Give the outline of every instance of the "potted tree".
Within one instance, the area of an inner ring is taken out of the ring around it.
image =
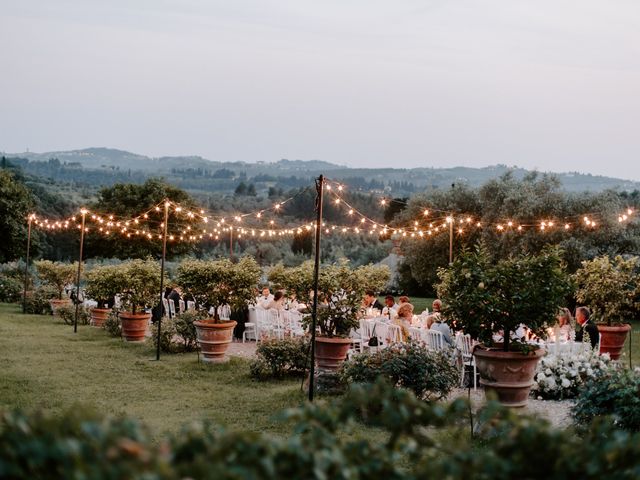
[[[607,256],[601,256],[588,261],[582,262],[582,267],[572,276],[577,286],[576,295],[577,301],[589,307],[594,318],[598,320],[597,326],[600,334],[600,353],[610,353],[611,358],[615,360],[619,358],[628,333],[632,326],[624,321],[637,315],[640,304],[640,283],[638,277],[639,260],[637,256],[626,259],[618,255],[612,260]]]
[[[261,271],[256,261],[250,257],[244,257],[236,264],[227,259],[212,261],[187,259],[181,263],[178,269],[177,281],[182,287],[185,294],[193,297],[199,308],[208,311],[212,308],[213,316],[204,320],[194,322],[196,329],[198,342],[203,354],[204,361],[208,363],[219,363],[227,360],[225,354],[232,340],[233,330],[238,322],[219,318],[218,307],[228,304],[234,312],[244,309],[254,296],[254,289],[260,278]]]
[[[86,278],[87,283],[86,290],[86,294],[98,303],[97,307],[91,309],[91,324],[96,327],[102,327],[114,305],[115,296],[120,290],[123,283],[122,269],[117,265],[104,265],[100,266],[96,266],[87,273]]]
[[[59,307],[71,304],[71,300],[65,294],[65,287],[69,284],[73,283],[76,277],[78,266],[77,262],[70,264],[59,262],[54,262],[47,260],[39,260],[34,263],[37,269],[38,275],[40,279],[43,283],[55,288],[57,294],[55,298],[49,300],[53,314],[56,315]]]
[[[390,274],[387,266],[378,266],[366,265],[354,269],[350,268],[347,261],[336,264],[323,266],[319,273],[319,300],[317,316],[317,323],[320,333],[316,338],[316,362],[319,369],[329,371],[337,371],[345,360],[352,341],[349,337],[351,330],[359,327],[358,314],[366,288],[380,290],[387,284]],[[313,262],[308,262],[292,269],[276,268],[270,276],[270,280],[279,282],[289,291],[295,293],[297,298],[302,299],[310,306],[313,301],[312,293],[313,281]],[[305,326],[310,327],[311,317],[306,317]]]
[[[500,402],[509,407],[521,407],[526,405],[538,361],[544,353],[543,349],[522,339],[513,338],[519,327],[524,326],[539,338],[545,338],[547,325],[554,322],[559,307],[570,290],[570,284],[560,259],[560,251],[556,248],[547,248],[539,255],[525,255],[494,261],[482,245],[474,251],[464,251],[448,268],[437,271],[441,282],[437,285],[438,295],[444,303],[443,315],[452,325],[454,329],[461,330],[480,342],[474,353],[481,381],[486,390],[495,392]],[[503,340],[496,341],[495,336]]]
[[[160,265],[151,259],[144,260],[136,259],[121,264],[117,267],[121,273],[114,275],[115,284],[119,286],[118,290],[121,295],[123,309],[118,313],[122,326],[122,335],[127,342],[144,342],[151,317],[151,313],[145,310],[159,302],[160,282]]]

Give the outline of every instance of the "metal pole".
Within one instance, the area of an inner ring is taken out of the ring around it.
[[[26,298],[28,283],[28,272],[30,256],[31,229],[32,227],[33,214],[30,214],[28,220],[28,232],[26,254],[26,259],[24,275],[23,303],[23,314],[27,313],[26,312]]]
[[[453,216],[448,217],[449,223],[449,263],[451,264],[453,261]]]
[[[80,283],[81,269],[83,254],[83,247],[85,228],[85,218],[87,211],[86,209],[82,209],[81,212],[82,216],[81,227],[80,246],[78,266],[76,282],[75,316],[74,319],[74,333],[77,333],[77,329],[79,309],[80,287]]]
[[[314,294],[312,312],[311,337],[311,360],[308,397],[312,403],[314,395],[315,371],[315,343],[317,319],[318,293],[319,272],[320,264],[320,248],[322,221],[323,203],[323,190],[324,178],[321,174],[316,181],[317,199],[316,209],[317,215],[315,237],[315,250],[314,273],[314,279],[313,290]]]
[[[233,250],[233,227],[231,226],[229,227],[230,237],[230,259],[232,262],[234,258],[233,255],[234,255]]]
[[[161,265],[160,292],[160,305],[159,307],[160,315],[158,319],[157,345],[156,354],[156,360],[159,361],[160,357],[161,333],[161,326],[163,314],[164,301],[164,272],[165,268],[166,246],[167,242],[168,220],[169,202],[168,199],[165,203],[163,231],[163,243]]]

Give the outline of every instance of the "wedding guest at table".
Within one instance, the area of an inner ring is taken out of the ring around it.
[[[284,308],[285,299],[284,294],[283,292],[279,290],[272,296],[272,300],[267,304],[266,308],[269,309],[283,310]]]
[[[400,296],[398,300],[398,305],[401,305],[405,303],[410,303],[410,300],[408,296],[403,296],[405,295],[401,296]]]
[[[561,308],[561,309],[557,317],[557,327],[559,331],[559,336],[558,340],[563,341],[570,340],[570,337],[573,319],[571,313],[568,308]]]
[[[373,290],[366,290],[365,295],[363,302],[363,308],[369,308],[376,309],[382,311],[384,307],[377,299]]]
[[[578,307],[576,310],[576,321],[580,327],[576,333],[575,340],[577,342],[583,342],[585,330],[588,335],[592,349],[597,347],[599,340],[599,334],[598,329],[594,322],[590,318],[590,310],[586,307]]]
[[[404,342],[408,341],[409,335],[410,335],[409,330],[412,321],[414,308],[412,304],[408,303],[404,303],[398,307],[398,308],[396,317],[392,320],[392,323],[401,326],[402,337]]]
[[[256,299],[256,306],[266,309],[269,308],[270,302],[274,299],[274,295],[271,294],[268,285],[262,288],[262,292]]]
[[[396,316],[398,308],[398,304],[396,304],[395,299],[392,295],[387,295],[384,300],[385,306],[382,311],[382,315],[383,315],[391,319]]]
[[[432,304],[432,313],[428,314],[426,318],[425,325],[426,328],[429,329],[432,327],[435,322],[441,319],[441,313],[442,303],[440,299],[435,299]]]
[[[452,337],[450,328],[446,322],[444,322],[441,316],[438,316],[434,321],[430,329],[434,331],[437,331],[441,333],[444,341],[447,346],[451,347],[455,346]]]

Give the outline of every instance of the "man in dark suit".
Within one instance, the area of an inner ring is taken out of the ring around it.
[[[373,290],[366,290],[363,305],[366,308],[372,308],[377,310],[382,311],[384,307],[379,301],[376,297]]]
[[[582,342],[584,338],[584,331],[588,333],[591,347],[595,349],[599,342],[599,334],[598,329],[594,322],[590,318],[590,310],[586,307],[578,307],[576,310],[576,320],[580,327],[576,333],[575,340],[577,342]]]

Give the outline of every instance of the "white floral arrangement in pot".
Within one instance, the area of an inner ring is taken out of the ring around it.
[[[592,349],[588,348],[574,351],[557,353],[549,352],[543,357],[538,365],[531,393],[539,399],[550,399],[559,400],[576,398],[584,384],[589,380],[600,377],[613,368],[608,354],[600,355]]]

